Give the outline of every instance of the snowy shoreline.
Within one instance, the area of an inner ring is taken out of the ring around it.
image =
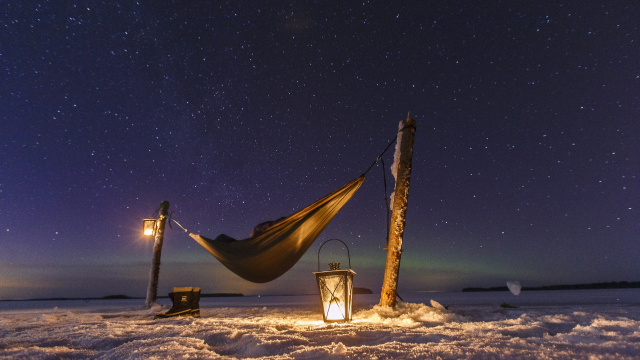
[[[355,314],[351,323],[327,325],[322,322],[316,296],[209,298],[201,300],[202,318],[175,318],[154,320],[153,315],[162,310],[159,306],[152,310],[144,309],[141,300],[40,301],[0,303],[0,359],[28,358],[33,359],[67,358],[80,359],[184,358],[195,359],[321,359],[328,358],[411,359],[434,358],[459,359],[540,359],[636,359],[640,358],[640,289],[613,290],[537,291],[514,296],[507,293],[409,293],[403,296],[407,302],[393,310],[376,306],[378,295],[357,295],[354,300]],[[450,308],[445,310],[430,306],[431,298]],[[516,307],[507,309],[498,306],[505,302]],[[160,301],[166,309],[167,301]]]

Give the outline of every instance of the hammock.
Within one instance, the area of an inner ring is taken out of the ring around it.
[[[235,240],[223,234],[218,237],[218,241],[194,234],[190,234],[195,240],[231,271],[246,280],[257,283],[263,283],[271,281],[282,275],[293,267],[340,209],[348,202],[365,179],[363,175],[353,180],[317,201],[294,214],[277,222],[259,235],[242,240]]]

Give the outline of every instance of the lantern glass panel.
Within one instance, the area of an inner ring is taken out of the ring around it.
[[[340,270],[320,272],[314,273],[316,274],[323,311],[324,322],[328,322],[351,321],[352,304],[353,282],[353,270],[348,270]]]
[[[152,236],[155,234],[156,224],[156,219],[155,219],[149,218],[151,219],[144,219],[143,222],[143,234],[146,236]]]

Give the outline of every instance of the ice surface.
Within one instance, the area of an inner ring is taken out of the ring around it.
[[[403,293],[404,300],[394,309],[376,306],[379,295],[356,295],[353,322],[346,324],[323,324],[317,296],[218,298],[204,298],[201,302],[202,318],[171,318],[154,320],[153,315],[160,309],[143,309],[143,300],[0,302],[0,359],[146,359],[150,358],[227,359],[488,359],[640,359],[640,289],[620,290],[544,291],[526,291],[515,297],[508,292],[476,293]],[[169,299],[159,299],[167,310]],[[506,301],[514,308],[500,307]]]

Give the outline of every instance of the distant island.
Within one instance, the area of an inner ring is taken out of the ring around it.
[[[594,289],[617,289],[636,288],[640,288],[640,281],[632,282],[623,281],[621,282],[606,282],[582,284],[558,285],[554,285],[534,287],[522,287],[522,291],[556,290],[571,290]],[[461,292],[475,292],[498,291],[509,291],[507,286],[500,286],[498,287],[490,287],[486,288],[478,287],[471,287],[463,288]]]
[[[106,299],[104,300],[111,299],[135,299],[126,295],[109,295],[101,298],[99,299]]]

